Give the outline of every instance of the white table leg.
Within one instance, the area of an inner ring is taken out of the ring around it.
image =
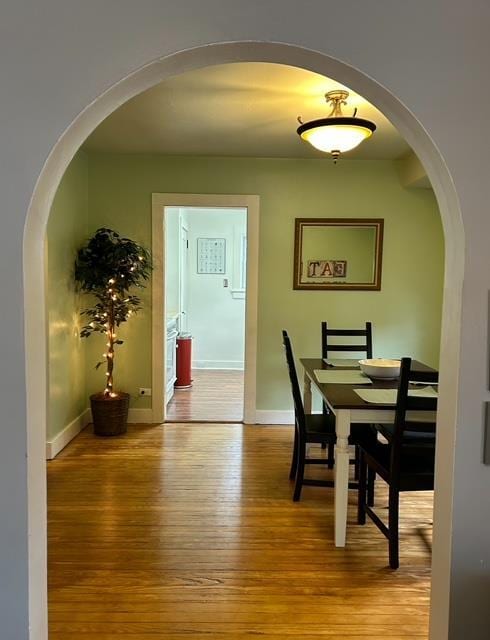
[[[305,371],[304,378],[304,385],[303,402],[305,414],[310,414],[312,410],[312,401],[311,380]]]
[[[336,435],[337,437],[335,451],[335,513],[334,517],[335,537],[335,546],[344,548],[346,541],[347,510],[348,502],[349,462],[349,454],[348,439],[350,432],[350,423],[351,421],[350,410],[338,410],[336,413]]]

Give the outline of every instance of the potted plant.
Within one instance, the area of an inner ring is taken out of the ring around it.
[[[105,364],[106,368],[106,381],[104,390],[90,396],[94,430],[97,435],[109,436],[122,434],[126,431],[129,405],[129,394],[115,390],[113,374],[116,347],[124,344],[116,332],[118,327],[141,309],[141,299],[135,295],[129,293],[131,289],[144,287],[150,276],[151,270],[151,259],[149,251],[132,240],[122,237],[111,229],[99,228],[91,239],[78,251],[75,266],[75,280],[81,292],[91,295],[93,299],[93,305],[83,310],[80,315],[90,320],[82,329],[80,336],[86,338],[95,333],[101,334],[105,337],[106,348],[102,361],[97,362],[96,369]]]

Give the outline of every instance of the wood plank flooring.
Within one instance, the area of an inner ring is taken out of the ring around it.
[[[305,487],[301,503],[292,503],[288,473],[292,428],[233,425],[168,425],[160,426],[131,426],[128,435],[112,439],[95,438],[88,427],[55,460],[48,463],[49,511],[49,640],[205,640],[227,640],[300,638],[304,640],[336,639],[419,640],[427,638],[430,573],[431,496],[424,494],[403,494],[401,514],[401,568],[395,572],[387,568],[387,542],[373,525],[355,526],[355,492],[350,492],[348,544],[344,550],[333,547],[332,489]],[[378,487],[377,506],[382,509],[386,503],[386,492]],[[315,469],[309,472],[327,475],[327,470]]]
[[[173,397],[167,406],[167,421],[190,422],[194,421],[239,422],[243,417],[244,372],[235,370],[216,370],[198,369],[192,371],[193,385],[190,389],[176,389]]]

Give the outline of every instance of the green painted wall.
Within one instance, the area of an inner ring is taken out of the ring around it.
[[[77,249],[87,236],[88,196],[87,186],[88,172],[87,156],[80,151],[69,166],[60,184],[53,203],[47,227],[47,289],[49,329],[48,342],[49,364],[49,385],[48,440],[51,440],[81,413],[88,407],[85,378],[85,345],[79,336],[80,319],[79,314],[81,300],[75,290],[73,282],[73,265]]]
[[[320,350],[320,321],[326,318],[332,326],[355,327],[370,319],[374,326],[374,351],[377,356],[413,356],[433,365],[438,363],[443,275],[443,234],[436,202],[430,190],[405,189],[401,186],[393,161],[342,161],[335,165],[328,159],[314,160],[182,157],[129,154],[90,154],[89,159],[89,226],[91,231],[102,225],[111,226],[140,242],[151,244],[151,192],[258,194],[261,198],[259,285],[258,368],[258,409],[285,409],[291,406],[280,336],[281,329],[286,328],[290,333],[297,356],[316,356]],[[296,291],[292,289],[294,226],[295,217],[377,217],[385,220],[382,291],[378,292],[332,291]],[[128,343],[123,346],[116,364],[117,385],[135,395],[139,386],[151,386],[151,327],[150,290],[144,294],[146,310],[119,332]],[[102,388],[104,372],[94,373],[92,367],[102,349],[93,337],[88,346],[87,364],[89,392]],[[133,401],[133,406],[146,407],[150,398]]]

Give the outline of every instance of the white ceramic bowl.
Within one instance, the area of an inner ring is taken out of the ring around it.
[[[361,370],[369,377],[377,379],[395,379],[399,377],[401,364],[400,360],[378,358],[376,359],[368,359],[360,360],[359,362]]]

